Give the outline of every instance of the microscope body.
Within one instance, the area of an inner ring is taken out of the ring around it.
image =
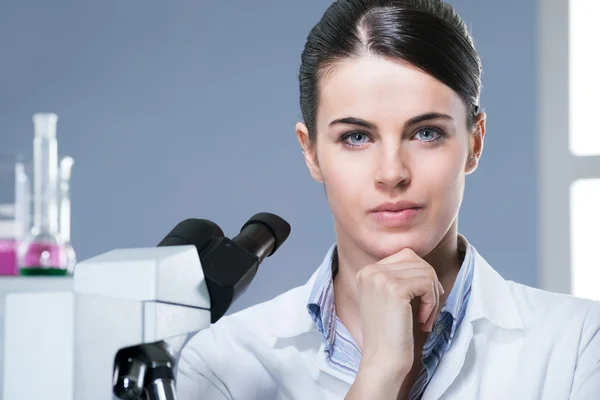
[[[154,363],[159,375],[169,369],[173,369],[179,352],[189,337],[194,333],[211,326],[210,299],[196,247],[192,245],[159,247],[115,250],[100,255],[79,263],[75,269],[73,281],[73,289],[75,300],[74,355],[74,399],[105,400],[109,393],[113,393],[120,373],[126,377],[125,382],[119,382],[135,389],[136,382],[131,382],[128,373],[144,372],[148,376],[153,365],[136,365],[130,356],[135,353],[142,356],[154,357]],[[176,398],[167,392],[174,390],[174,380],[171,387],[146,387],[144,390],[165,391],[165,394],[154,394],[155,398]],[[162,386],[159,379],[152,386]],[[129,368],[130,372],[124,372],[122,368]]]

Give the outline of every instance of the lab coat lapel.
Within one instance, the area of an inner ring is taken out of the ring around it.
[[[465,366],[465,361],[468,351],[473,351],[472,343],[474,328],[474,324],[481,320],[486,320],[498,329],[524,329],[524,325],[515,300],[511,292],[508,284],[473,248],[475,259],[474,272],[472,284],[471,295],[465,316],[448,351],[443,356],[421,400],[436,400],[442,397],[443,395],[454,382]]]
[[[449,349],[444,355],[437,368],[432,379],[423,395],[422,400],[435,400],[439,399],[455,380],[462,368],[473,337],[473,326],[469,323],[462,323],[456,332],[453,343]]]

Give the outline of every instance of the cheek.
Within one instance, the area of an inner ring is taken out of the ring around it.
[[[369,160],[364,157],[357,157],[357,154],[350,154],[334,149],[330,149],[324,148],[319,155],[319,163],[328,199],[332,208],[351,208],[359,204],[362,197],[372,180],[372,173],[369,166]]]
[[[449,213],[459,206],[464,188],[465,172],[464,174],[466,154],[464,157],[461,151],[455,152],[449,152],[443,155],[439,154],[428,163],[429,167],[421,171],[420,178],[420,183],[424,184],[430,194],[432,202],[436,208],[448,209]]]

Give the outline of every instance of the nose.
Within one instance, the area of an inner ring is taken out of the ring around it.
[[[409,185],[411,178],[410,170],[408,166],[408,158],[406,154],[403,154],[402,148],[398,145],[393,146],[382,146],[380,152],[377,156],[377,166],[375,170],[375,180],[377,184],[387,188],[393,189],[397,187]]]

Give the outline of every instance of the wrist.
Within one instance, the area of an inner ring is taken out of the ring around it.
[[[397,399],[400,390],[404,380],[410,371],[410,367],[406,367],[401,365],[393,366],[389,365],[365,363],[361,362],[356,378],[351,389],[352,396],[348,398],[355,399],[373,398],[382,399]]]
[[[396,381],[399,377],[402,381],[409,373],[413,365],[412,357],[410,360],[399,357],[390,358],[385,356],[373,356],[371,357],[367,354],[363,353],[359,366],[358,374],[362,371],[365,376],[376,377],[380,377],[379,380],[391,380]]]

